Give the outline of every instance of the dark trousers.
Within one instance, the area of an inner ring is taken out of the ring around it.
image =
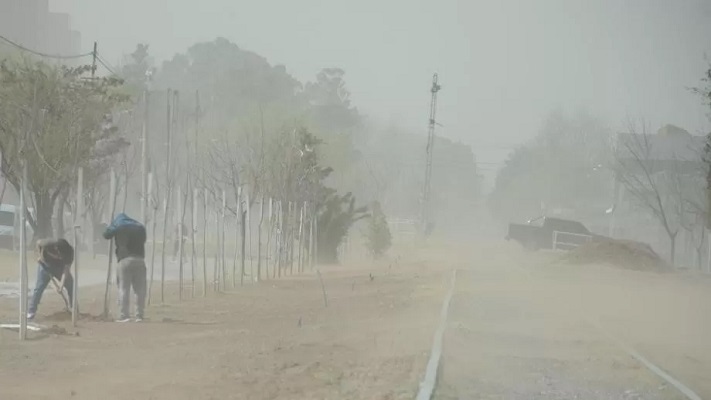
[[[28,309],[28,313],[35,314],[37,310],[44,291],[49,284],[53,276],[42,264],[38,264],[37,269],[37,277],[32,297]],[[65,278],[64,287],[68,294],[68,299],[71,307],[73,296],[73,279],[70,273]],[[61,280],[61,276],[59,277],[54,276],[59,280]]]

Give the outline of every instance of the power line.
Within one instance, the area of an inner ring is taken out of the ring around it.
[[[97,53],[96,57],[100,64],[106,68],[110,73],[114,75],[119,76],[108,64],[108,63],[103,60]]]
[[[90,52],[88,53],[72,55],[65,55],[51,54],[45,53],[30,49],[19,44],[5,37],[0,35],[0,40],[7,43],[12,46],[17,48],[21,50],[35,55],[48,58],[61,59],[73,59],[86,57],[94,54]]]

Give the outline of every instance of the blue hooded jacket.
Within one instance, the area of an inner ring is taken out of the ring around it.
[[[137,221],[129,217],[124,213],[119,213],[103,233],[103,237],[109,240],[114,238],[115,244],[115,251],[118,262],[127,257],[134,257],[145,258],[145,253],[146,231],[144,225]]]

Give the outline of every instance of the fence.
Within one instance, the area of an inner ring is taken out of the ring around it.
[[[166,282],[175,281],[178,285],[178,299],[207,295],[209,291],[219,292],[252,282],[300,273],[314,268],[318,260],[318,227],[316,223],[316,209],[313,204],[272,198],[265,195],[252,196],[242,187],[230,197],[233,203],[229,208],[227,191],[216,187],[165,188],[160,194],[149,173],[147,190],[139,199],[146,204],[139,218],[146,225],[147,237],[145,258],[148,269],[147,306],[157,301],[164,302],[166,297]],[[71,239],[76,250],[73,265],[75,303],[72,308],[72,321],[75,326],[79,317],[76,305],[81,301],[79,282],[80,265],[84,266],[87,261],[79,250],[85,241],[94,239],[86,226],[93,226],[94,221],[87,221],[84,204],[83,170],[78,168],[75,210]],[[129,189],[124,185],[122,196],[114,170],[110,174],[108,209],[103,218],[109,221],[118,213],[125,210]],[[26,339],[27,323],[27,268],[26,251],[20,251],[20,340]],[[102,317],[108,320],[111,306],[110,291],[114,279],[113,240],[105,244],[108,248],[108,264]],[[178,274],[169,273],[167,264],[172,256],[177,258]],[[27,249],[25,229],[20,233],[21,249]],[[25,206],[24,189],[21,196],[21,208]],[[19,225],[26,226],[22,217]],[[118,200],[123,197],[123,206]]]

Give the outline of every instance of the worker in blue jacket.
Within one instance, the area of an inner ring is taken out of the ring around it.
[[[114,219],[104,232],[103,237],[108,240],[113,239],[118,266],[117,272],[119,291],[119,303],[120,315],[116,322],[130,322],[130,293],[132,287],[136,297],[136,311],[135,318],[136,322],[141,322],[144,318],[144,312],[147,288],[147,274],[145,262],[145,245],[147,237],[144,225],[121,212]]]

